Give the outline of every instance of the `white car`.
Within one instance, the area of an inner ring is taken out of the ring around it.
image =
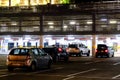
[[[74,55],[79,56],[85,55],[90,56],[90,49],[86,48],[88,47],[83,44],[69,44],[67,50],[66,51],[70,56]]]

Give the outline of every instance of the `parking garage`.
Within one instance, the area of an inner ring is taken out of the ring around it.
[[[38,5],[26,7],[27,6],[9,6],[9,8],[4,6],[0,7],[0,19],[1,17],[0,24],[0,51],[2,52],[6,52],[10,50],[11,48],[16,47],[32,46],[41,47],[57,44],[62,45],[67,45],[70,43],[82,43],[86,45],[90,48],[91,52],[91,55],[94,55],[94,52],[97,44],[102,43],[108,44],[108,45],[113,47],[115,49],[116,53],[119,53],[120,45],[119,41],[120,35],[119,36],[120,28],[120,16],[119,11],[120,7],[119,6],[119,2],[115,1],[102,1],[98,2],[92,2],[76,4],[64,4]]]

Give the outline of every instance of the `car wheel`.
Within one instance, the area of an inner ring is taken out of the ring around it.
[[[35,63],[32,63],[30,67],[30,71],[36,71],[36,67]]]
[[[66,62],[68,62],[69,58],[67,57],[65,57],[64,60]]]
[[[52,64],[52,60],[49,60],[47,67],[49,69],[50,69]]]
[[[87,55],[88,56],[90,56],[89,52]]]
[[[83,54],[82,50],[80,53],[80,56],[84,55]]]
[[[98,58],[98,55],[95,55],[96,58]]]
[[[88,51],[87,56],[90,56],[90,51]]]
[[[107,58],[110,58],[110,54],[109,55],[108,53]]]
[[[113,52],[112,57],[114,57],[114,53]]]
[[[8,71],[13,71],[15,69],[12,67],[8,67]]]

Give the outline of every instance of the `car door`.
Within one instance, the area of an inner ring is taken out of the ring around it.
[[[43,60],[43,64],[44,66],[48,64],[49,59],[50,59],[48,54],[41,49],[39,49],[39,53],[40,53]]]
[[[37,48],[33,48],[32,51],[34,55],[34,60],[35,60],[38,67],[43,67],[44,62],[43,64],[44,59],[39,52]]]

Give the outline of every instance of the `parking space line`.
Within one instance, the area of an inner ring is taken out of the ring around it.
[[[0,75],[0,77],[4,77],[12,75],[15,75],[17,73],[12,73],[10,74]]]
[[[118,63],[114,63],[113,65],[117,65],[120,64],[120,62],[116,62]]]
[[[120,77],[120,74],[117,75],[113,77],[112,78],[112,79],[116,79],[116,78]]]
[[[76,76],[73,76],[65,78],[62,80],[68,80],[74,78]]]
[[[91,71],[95,71],[97,69],[91,69],[84,71],[71,74],[67,75],[69,77],[70,76],[74,76],[79,74],[86,73]]]
[[[67,75],[67,78],[61,79],[64,80],[68,80],[74,78],[75,76],[76,75],[85,73],[96,70],[97,69],[91,69],[84,71],[71,74]]]
[[[63,69],[65,67],[58,67],[54,69],[48,69],[40,71],[30,73],[27,75],[36,74],[41,72],[45,72],[55,70]]]
[[[97,63],[102,62],[107,60],[100,60],[98,61],[91,62],[87,62],[84,64],[88,64]]]

